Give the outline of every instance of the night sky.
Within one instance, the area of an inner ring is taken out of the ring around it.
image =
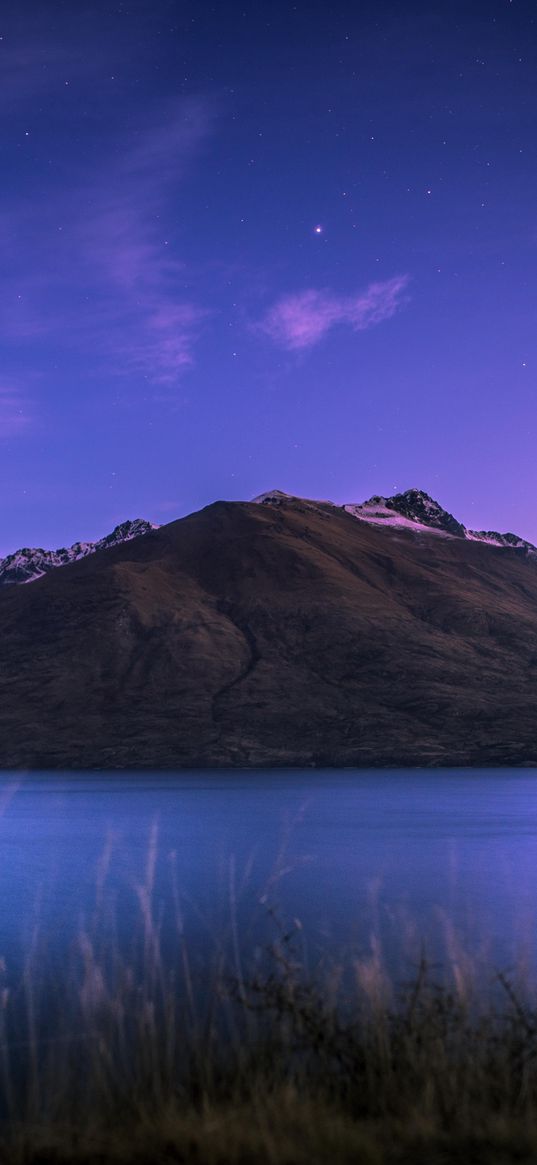
[[[0,15],[1,101],[0,264],[0,555],[25,545],[55,547],[106,534],[118,521],[139,516],[164,523],[220,498],[247,499],[270,488],[347,503],[416,486],[425,489],[468,526],[512,530],[537,542],[537,5],[516,0],[417,2],[228,2],[36,0],[5,0]]]

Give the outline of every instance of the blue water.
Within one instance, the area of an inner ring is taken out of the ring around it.
[[[223,937],[235,934],[242,950],[264,942],[274,926],[268,910],[301,922],[301,934],[311,952],[349,947],[363,957],[378,943],[387,962],[400,974],[418,957],[422,943],[431,957],[446,959],[454,941],[473,956],[481,953],[490,965],[507,967],[522,956],[537,963],[537,771],[407,771],[207,772],[172,774],[4,774],[0,782],[0,951],[9,969],[21,966],[35,936],[55,958],[64,959],[80,926],[90,928],[96,912],[98,874],[108,844],[109,860],[97,911],[114,917],[120,939],[128,940],[138,925],[137,885],[144,883],[151,835],[157,844],[153,908],[161,918],[164,941],[176,933],[178,907],[186,933],[202,960]]]

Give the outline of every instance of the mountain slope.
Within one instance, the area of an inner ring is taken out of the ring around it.
[[[2,588],[0,596],[0,762],[3,767],[173,767],[203,765],[537,764],[537,562],[526,550],[455,537],[419,537],[405,527],[370,524],[331,504],[282,499],[277,504],[219,503],[179,521],[56,570],[30,586]]]

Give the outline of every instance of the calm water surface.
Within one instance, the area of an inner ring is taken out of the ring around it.
[[[232,933],[235,918],[240,944],[264,943],[272,926],[266,909],[273,906],[287,918],[299,918],[311,950],[351,945],[364,956],[371,950],[372,934],[378,937],[387,961],[398,971],[417,957],[422,941],[430,954],[442,960],[454,939],[472,954],[484,951],[489,962],[504,967],[523,955],[537,963],[537,771],[403,771],[361,772],[198,772],[177,774],[3,775],[0,787],[0,951],[9,966],[20,963],[37,932],[52,954],[63,959],[80,925],[90,926],[96,906],[99,869],[104,880],[101,899],[113,910],[120,936],[130,934],[137,914],[136,886],[144,882],[151,835],[157,843],[153,902],[165,935],[175,932],[178,902],[186,932],[203,958],[217,936]],[[109,859],[104,878],[103,855],[108,845]]]

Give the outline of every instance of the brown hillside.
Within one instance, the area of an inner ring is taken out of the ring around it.
[[[155,767],[261,765],[515,764],[537,762],[537,560],[522,551],[410,531],[370,526],[334,507],[286,502],[278,506],[222,502],[138,539],[60,569],[37,582],[0,591],[0,765],[4,767]]]

